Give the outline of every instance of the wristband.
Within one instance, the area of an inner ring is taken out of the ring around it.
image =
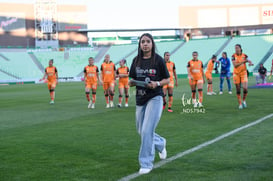
[[[157,86],[160,86],[160,82],[158,80],[157,82]]]

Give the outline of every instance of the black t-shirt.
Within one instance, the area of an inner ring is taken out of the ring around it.
[[[134,59],[130,69],[129,76],[135,80],[148,82],[153,81],[160,81],[163,79],[169,78],[170,76],[166,66],[165,62],[162,57],[157,54],[155,56],[155,63],[152,63],[152,59],[151,58],[147,59],[142,58],[140,62],[138,64],[140,65],[136,65],[137,56],[135,59],[134,57]],[[152,98],[159,95],[163,97],[163,91],[161,86],[154,88],[156,89],[151,89],[137,86],[136,89],[136,105],[143,105],[149,101]]]
[[[261,68],[261,66],[258,71],[261,75],[265,75],[267,71],[268,70],[264,67]]]

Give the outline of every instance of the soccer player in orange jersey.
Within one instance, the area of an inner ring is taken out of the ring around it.
[[[114,107],[114,105],[113,101],[114,95],[115,81],[116,73],[115,64],[111,61],[110,60],[110,55],[108,54],[106,55],[105,56],[104,62],[101,66],[101,73],[103,84],[104,93],[106,102],[106,108],[113,107]],[[110,99],[110,104],[109,101],[109,97]]]
[[[206,78],[208,83],[207,88],[207,95],[216,95],[216,94],[214,91],[213,93],[212,77],[212,72],[214,68],[214,64],[217,58],[214,54],[211,59],[212,60],[209,60],[207,67],[207,69],[205,73]]]
[[[173,112],[172,108],[173,98],[173,92],[174,84],[176,87],[178,86],[176,70],[175,65],[171,60],[170,62],[170,54],[169,52],[165,52],[164,54],[164,58],[166,65],[167,68],[170,76],[170,81],[168,85],[163,86],[164,97],[163,98],[163,109],[165,109],[166,103],[166,95],[168,90],[168,95],[169,99],[168,104],[168,112]],[[174,83],[174,76],[175,77],[175,85]]]
[[[205,80],[203,68],[203,64],[201,60],[198,60],[198,52],[195,51],[192,53],[193,59],[189,61],[187,67],[189,82],[192,92],[192,100],[195,108],[199,106],[199,107],[203,107],[202,103],[203,101],[203,85],[205,82]],[[197,86],[199,97],[199,102],[196,101],[196,88]]]
[[[55,94],[55,88],[57,84],[58,76],[57,68],[54,66],[53,65],[53,59],[50,59],[49,62],[49,66],[45,69],[45,73],[42,79],[40,79],[40,81],[45,79],[47,77],[48,88],[49,90],[51,99],[50,104],[54,104]]]
[[[236,44],[235,47],[235,54],[232,55],[232,60],[234,68],[233,75],[234,85],[235,83],[237,93],[237,97],[239,104],[239,109],[247,108],[246,99],[248,91],[248,79],[247,72],[246,63],[249,63],[249,67],[253,65],[251,61],[249,59],[248,61],[248,56],[246,54],[242,53],[242,49],[240,44]],[[243,88],[243,102],[241,99],[241,84]]]
[[[128,107],[129,90],[129,69],[126,65],[126,61],[127,60],[123,59],[119,62],[120,66],[117,70],[116,73],[119,78],[119,102],[118,107],[121,107],[122,105],[122,99],[124,91],[125,93],[125,107]]]
[[[95,58],[91,57],[87,60],[89,61],[89,65],[87,65],[84,69],[85,86],[85,90],[87,101],[89,102],[88,107],[93,109],[95,108],[96,96],[97,85],[98,79],[100,84],[99,75],[99,71],[97,66],[95,65],[94,64],[94,59]],[[92,89],[92,100],[91,102],[90,95],[90,89]]]

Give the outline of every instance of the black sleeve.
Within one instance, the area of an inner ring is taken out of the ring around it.
[[[101,71],[103,71],[103,66],[101,64]]]
[[[119,75],[119,69],[117,69],[116,72],[117,75]]]
[[[204,68],[203,63],[201,63],[201,67]]]
[[[173,66],[174,64],[173,69],[174,71],[176,68],[174,63]]]
[[[86,69],[85,67],[83,72],[86,73]]]
[[[136,65],[136,61],[137,57],[135,57],[131,65],[129,73],[129,77],[135,79],[136,79],[136,71],[135,73]]]
[[[235,57],[236,56],[232,55],[232,61],[235,61]]]
[[[129,72],[129,68],[127,66],[127,74]]]
[[[45,72],[46,74],[47,70],[45,67]]]
[[[165,79],[170,77],[167,67],[166,68],[166,63],[164,61],[162,57],[158,56],[157,56],[159,60],[157,61],[159,61],[160,71],[160,77],[161,79]]]
[[[98,66],[96,69],[96,72],[99,72]]]
[[[188,69],[190,66],[190,60],[187,65]]]
[[[55,66],[55,73],[57,73],[57,68]]]

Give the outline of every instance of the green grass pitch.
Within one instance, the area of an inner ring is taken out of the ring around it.
[[[71,180],[76,181],[99,180],[117,180],[139,170],[138,155],[140,140],[135,127],[135,108],[134,87],[130,91],[131,95],[128,108],[118,108],[106,109],[102,87],[98,87],[96,109],[87,109],[87,102],[85,98],[84,83],[80,83],[59,83],[56,89],[56,99],[54,105],[49,105],[49,95],[46,84],[1,86],[0,91],[0,180],[6,181],[13,180],[27,181],[32,180]],[[161,167],[153,170],[150,174],[138,177],[134,180],[160,181],[191,180],[271,180],[273,176],[273,150],[272,141],[273,117],[262,123],[242,131],[209,146],[185,156]],[[168,156],[172,156],[180,152],[184,151],[248,123],[252,122],[273,112],[272,105],[273,89],[250,89],[247,100],[248,108],[243,110],[239,110],[234,88],[232,95],[227,94],[226,89],[223,95],[210,96],[204,95],[205,113],[183,113],[183,108],[190,110],[191,106],[182,107],[181,98],[184,93],[186,98],[190,98],[190,91],[187,79],[179,79],[179,88],[175,87],[173,113],[164,111],[156,132],[167,138],[167,144]],[[214,91],[218,90],[219,78],[214,78]],[[116,89],[115,102],[117,104],[118,94]],[[254,83],[254,78],[250,77],[250,85]],[[155,162],[160,161],[157,154]]]

